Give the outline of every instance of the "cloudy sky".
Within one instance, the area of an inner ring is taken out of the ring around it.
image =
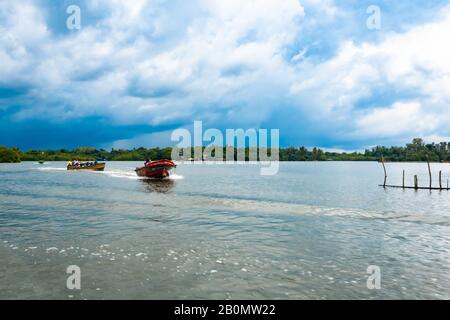
[[[25,148],[55,148],[83,146],[122,147],[169,145],[172,130],[182,127],[190,128],[194,120],[202,120],[205,128],[280,128],[280,145],[304,146],[357,150],[378,144],[400,145],[417,136],[430,141],[450,140],[450,2],[445,1],[331,0],[98,0],[84,1],[24,0],[18,1],[0,0],[0,144]],[[68,30],[66,8],[75,4],[81,8],[81,30]],[[377,5],[381,11],[381,30],[369,30],[367,7]]]

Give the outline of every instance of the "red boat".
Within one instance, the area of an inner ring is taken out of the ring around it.
[[[169,177],[171,170],[176,167],[175,163],[171,160],[159,160],[157,161],[152,161],[145,166],[144,167],[136,168],[135,171],[138,176],[151,178],[162,179]]]

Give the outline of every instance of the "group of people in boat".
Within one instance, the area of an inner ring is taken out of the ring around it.
[[[83,162],[76,160],[71,160],[73,161],[69,161],[67,164],[68,167],[86,167],[98,165],[96,164],[99,162],[95,161],[87,162]],[[153,162],[149,159],[148,159],[144,162],[144,166],[148,166]]]
[[[80,168],[94,166],[98,163],[97,161],[85,162],[81,162],[77,160],[72,160],[74,161],[69,161],[67,165],[69,167],[78,167]]]

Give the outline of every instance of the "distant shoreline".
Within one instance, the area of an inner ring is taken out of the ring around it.
[[[214,152],[222,151],[221,157],[225,160],[232,159],[240,161],[240,156],[245,155],[245,161],[267,159],[261,155],[267,155],[269,160],[278,160],[282,162],[323,162],[330,161],[341,162],[345,161],[358,162],[375,162],[383,159],[387,163],[405,162],[418,163],[426,162],[443,163],[450,162],[450,143],[445,142],[426,144],[421,138],[416,138],[410,143],[403,147],[391,147],[377,146],[362,152],[333,152],[315,148],[310,149],[303,147],[286,147],[274,149],[250,147],[242,148],[216,146],[212,155],[214,158]],[[73,150],[65,149],[43,150],[31,150],[23,151],[17,148],[8,148],[0,146],[0,162],[43,161],[70,161],[76,159],[82,161],[137,161],[171,159],[173,147],[157,148],[112,149],[108,150],[93,147],[80,147]],[[206,147],[190,147],[190,154],[186,154],[186,158],[197,158],[197,152],[203,153]]]
[[[340,163],[380,163],[381,166],[381,162],[377,160],[304,160],[306,161],[298,160],[278,160],[279,162],[288,163],[333,163],[331,162]],[[234,163],[240,163],[238,164],[248,163],[252,164],[256,162],[254,161],[201,161],[201,163],[218,163],[216,164],[225,163],[231,164]],[[399,164],[403,163],[416,164],[427,164],[427,161],[385,161],[385,164]],[[24,160],[26,161],[14,162],[0,162],[0,164],[6,164],[29,163],[38,163],[38,161],[32,160]],[[104,160],[104,162],[141,162],[144,160]],[[200,163],[200,161],[176,161],[176,163],[183,163],[187,164],[192,163]],[[48,160],[44,163],[67,162],[67,160]],[[450,164],[450,162],[444,162],[430,161],[431,164]],[[263,163],[268,161],[255,161],[258,163]]]

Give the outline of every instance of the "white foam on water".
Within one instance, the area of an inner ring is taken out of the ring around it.
[[[173,174],[169,176],[169,179],[172,180],[180,180],[184,179],[184,176],[176,174]]]
[[[105,175],[116,178],[122,178],[136,180],[149,179],[146,177],[141,177],[137,176],[133,169],[130,169],[130,171],[122,170],[112,170],[100,172],[99,173],[107,174]],[[173,180],[181,180],[185,178],[181,175],[175,174],[171,174],[168,179]]]
[[[49,167],[46,167],[44,168],[36,168],[37,170],[42,171],[65,171],[68,169],[66,168]]]
[[[133,180],[137,180],[148,179],[145,177],[140,177],[136,175],[133,168],[129,168],[129,170],[117,170],[95,171],[83,171],[86,172],[90,172],[98,174],[103,174],[110,177],[117,178],[129,179]],[[68,168],[54,167],[42,167],[38,168],[34,168],[37,170],[42,171],[66,171],[67,169]],[[184,176],[180,175],[174,173],[170,175],[168,179],[173,180],[180,180],[184,179]]]
[[[119,170],[111,170],[107,171],[99,172],[101,173],[111,177],[118,178],[125,178],[127,179],[138,180],[143,178],[138,176],[137,177],[136,173],[130,170],[131,171]]]

